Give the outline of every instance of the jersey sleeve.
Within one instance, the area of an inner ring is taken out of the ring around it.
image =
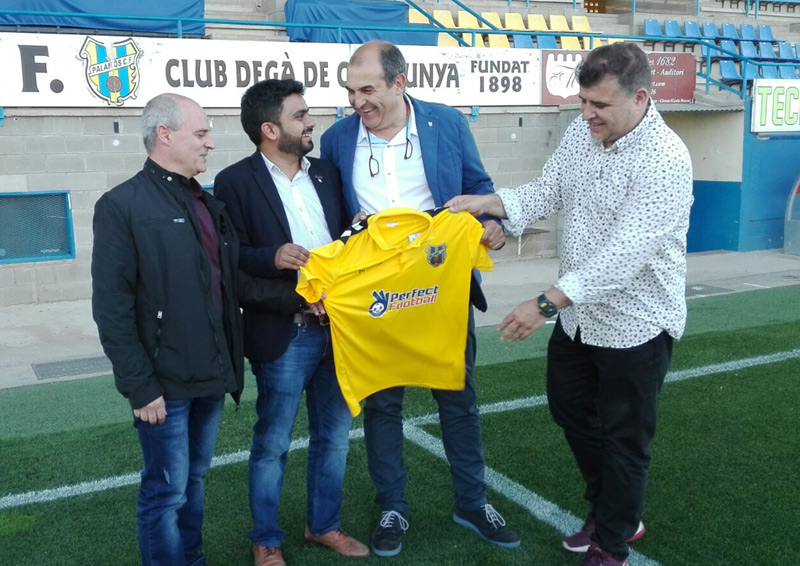
[[[488,253],[488,248],[481,241],[483,234],[483,227],[481,223],[474,218],[469,217],[470,222],[469,227],[469,242],[472,252],[472,267],[481,271],[493,271],[493,263]]]
[[[310,250],[311,255],[306,266],[300,267],[300,276],[295,290],[309,303],[314,303],[319,301],[322,295],[335,281],[337,270],[338,258],[344,246],[343,241],[337,240],[330,244]]]

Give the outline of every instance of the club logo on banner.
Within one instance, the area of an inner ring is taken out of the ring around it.
[[[85,61],[85,78],[90,89],[95,96],[107,102],[109,106],[122,106],[126,100],[136,97],[140,79],[138,63],[141,54],[141,50],[133,39],[129,38],[106,46],[93,38],[87,36],[80,51],[80,58]]]

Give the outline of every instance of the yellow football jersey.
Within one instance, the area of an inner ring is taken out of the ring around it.
[[[330,319],[337,376],[345,399],[354,416],[360,413],[360,401],[376,391],[402,385],[451,390],[463,389],[465,381],[465,355],[472,267],[487,271],[493,268],[486,247],[480,243],[483,226],[467,212],[455,214],[444,208],[423,212],[408,208],[390,208],[375,214],[355,225],[338,240],[312,251],[307,266],[302,268],[297,290],[310,304],[325,294],[324,304]]]

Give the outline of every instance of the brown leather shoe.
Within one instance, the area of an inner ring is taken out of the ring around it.
[[[306,541],[326,546],[338,553],[347,557],[354,558],[367,558],[370,554],[368,547],[345,533],[340,529],[334,530],[319,536],[313,536],[306,527],[304,536]]]
[[[278,547],[268,547],[257,545],[253,545],[254,566],[287,566]]]

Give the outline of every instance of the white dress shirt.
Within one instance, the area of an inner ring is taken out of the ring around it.
[[[291,180],[273,163],[262,153],[263,158],[281,199],[288,221],[293,243],[309,250],[326,245],[332,241],[325,215],[312,179],[309,175],[310,163],[306,157],[301,158],[301,168]]]
[[[685,287],[686,261],[686,239],[692,195],[692,166],[689,153],[683,142],[664,122],[653,104],[635,129],[607,148],[591,137],[588,124],[579,117],[570,125],[556,151],[546,163],[541,177],[516,189],[497,190],[508,215],[507,229],[517,235],[532,221],[549,217],[560,210],[564,211],[564,227],[561,244],[559,279],[556,285],[574,304],[558,312],[564,329],[573,340],[579,327],[583,343],[602,347],[627,348],[642,344],[665,330],[677,340],[683,334],[686,316]]]
[[[422,211],[429,210],[436,207],[426,178],[415,118],[414,108],[409,99],[404,98],[409,107],[408,126],[401,129],[389,142],[370,133],[360,120],[353,168],[353,183],[357,198],[363,210],[369,215],[391,207],[406,207]],[[369,162],[370,154],[377,160],[377,175],[373,177],[370,173]],[[405,159],[407,138],[411,143],[412,148],[410,159]]]

